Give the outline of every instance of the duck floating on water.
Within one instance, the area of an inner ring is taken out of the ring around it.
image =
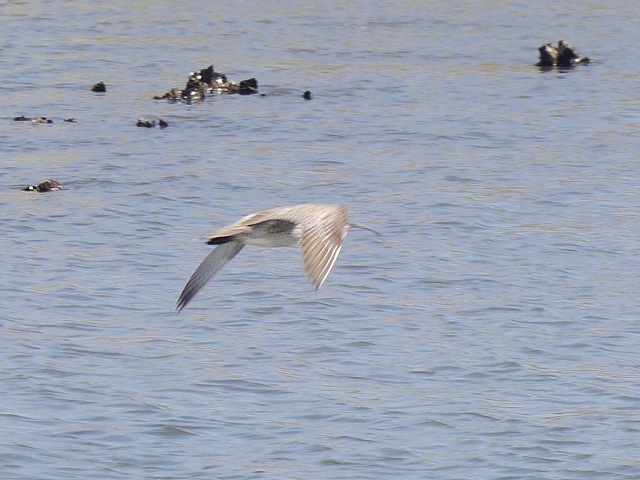
[[[106,85],[105,83],[101,81],[93,85],[91,89],[92,92],[101,93],[107,92],[106,91]]]
[[[143,118],[139,118],[136,124],[137,127],[141,127],[150,128],[156,127],[156,126],[162,129],[167,127],[170,125],[165,121],[159,118],[157,122],[154,120],[147,120]]]
[[[541,46],[538,48],[540,59],[536,66],[541,67],[573,67],[573,66],[590,64],[591,60],[587,57],[580,57],[569,43],[561,40],[556,47],[549,43]]]
[[[56,180],[51,179],[41,183],[37,185],[28,186],[23,189],[25,191],[36,191],[41,193],[60,190],[64,187]]]
[[[49,118],[42,116],[37,116],[32,118],[22,115],[13,118],[14,121],[21,122],[30,122],[34,124],[52,124],[53,120]],[[74,123],[77,121],[73,118],[65,118],[63,121],[67,123]]]
[[[42,116],[37,116],[32,118],[21,115],[23,116],[14,117],[14,121],[25,122],[26,122],[30,121],[31,123],[38,124],[52,124],[53,120],[49,118]]]

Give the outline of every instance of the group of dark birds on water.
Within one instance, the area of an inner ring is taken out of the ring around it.
[[[586,65],[592,62],[588,57],[582,57],[577,54],[571,45],[567,42],[560,40],[557,48],[549,43],[543,45],[538,48],[540,59],[536,66],[545,68],[560,67],[568,68],[580,65]]]
[[[336,262],[349,226],[346,208],[340,205],[301,204],[292,206],[277,207],[251,214],[219,230],[210,236],[206,243],[217,246],[202,262],[188,280],[178,299],[176,307],[177,311],[182,310],[216,273],[231,260],[247,245],[255,245],[263,247],[298,247],[301,252],[302,260],[307,274],[316,289],[321,287]],[[236,83],[228,81],[226,75],[216,72],[212,66],[190,73],[184,89],[173,88],[161,96],[154,96],[154,100],[167,100],[173,103],[190,103],[204,100],[207,95],[219,94],[259,95],[257,79],[252,78]],[[546,69],[555,67],[568,68],[592,63],[589,58],[579,56],[570,44],[561,40],[556,47],[548,43],[539,47],[539,61],[536,66]],[[26,186],[23,190],[43,193],[61,190],[63,185],[52,179],[36,185]],[[135,126],[150,128],[154,127],[165,128],[169,125],[163,120],[146,120],[140,117]],[[39,116],[32,118],[21,116],[13,118],[17,121],[29,121],[33,123],[54,123],[51,119]],[[106,93],[106,84],[101,81],[90,89],[97,93]],[[306,101],[312,98],[311,91],[305,91],[302,96]],[[74,123],[74,118],[67,118],[65,122]]]
[[[187,103],[205,99],[207,95],[218,94],[236,94],[245,95],[258,94],[258,84],[256,79],[252,78],[236,83],[228,81],[226,74],[215,72],[214,65],[188,74],[186,85],[184,89],[173,88],[160,96],[154,96],[153,99]],[[588,57],[579,56],[568,42],[560,40],[557,47],[549,43],[543,45],[538,48],[539,60],[535,65],[544,69],[556,67],[561,68],[568,68],[592,63]],[[23,189],[27,191],[47,192],[60,190],[62,186],[55,180],[50,180],[35,186],[29,186]],[[150,128],[157,127],[163,129],[170,125],[162,119],[154,120],[139,118],[136,123],[136,127]],[[14,117],[14,121],[25,122],[30,122],[34,124],[53,124],[53,119],[42,116],[28,117],[22,115]],[[107,85],[101,81],[91,86],[91,91],[97,93],[106,93]],[[302,96],[305,100],[311,100],[312,94],[307,89]],[[62,121],[68,123],[76,123],[75,118],[66,118]]]

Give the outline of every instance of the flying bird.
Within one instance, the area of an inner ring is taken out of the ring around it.
[[[300,247],[302,260],[308,276],[316,289],[320,288],[337,260],[349,226],[346,209],[339,205],[301,204],[293,206],[278,207],[251,214],[215,232],[208,240],[208,244],[217,246],[202,262],[189,279],[179,297],[176,308],[178,311],[182,310],[217,272],[240,252],[245,245],[255,245],[265,247]]]

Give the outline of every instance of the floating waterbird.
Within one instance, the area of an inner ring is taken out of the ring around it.
[[[53,120],[43,116],[37,116],[33,118],[27,117],[23,115],[22,116],[14,117],[13,121],[21,122],[25,122],[30,121],[35,124],[52,124]]]
[[[47,181],[46,181],[37,185],[28,186],[23,189],[25,191],[36,191],[41,193],[45,192],[62,190],[62,185],[57,181],[52,179]]]
[[[182,310],[217,272],[240,252],[245,245],[255,245],[265,247],[291,247],[298,246],[301,250],[303,264],[310,279],[316,289],[320,288],[336,262],[349,226],[346,209],[339,205],[299,204],[301,205],[277,207],[249,215],[215,232],[206,243],[217,246],[202,262],[191,276],[180,295],[176,307],[178,311]]]
[[[168,127],[168,123],[162,119],[158,119],[158,121],[152,120],[147,120],[143,118],[139,118],[136,124],[137,127],[152,128],[157,126],[162,129]]]
[[[560,40],[557,48],[549,43],[541,46],[538,48],[540,59],[536,66],[543,67],[572,67],[578,65],[583,65],[591,63],[591,60],[587,57],[582,57],[577,54],[572,46],[567,42]]]
[[[92,92],[101,93],[107,92],[106,91],[106,85],[105,83],[101,81],[93,85],[91,89]]]

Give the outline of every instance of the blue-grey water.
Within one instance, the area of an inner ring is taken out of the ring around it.
[[[636,1],[538,2],[339,2],[177,2],[1,1],[0,70],[0,253],[0,478],[14,479],[640,479],[640,96],[640,26]],[[186,280],[210,249],[203,240],[215,229],[262,208],[309,202],[346,204],[354,221],[378,230],[385,241],[365,230],[351,229],[335,268],[320,291],[313,291],[295,250],[247,247],[177,316],[174,305]],[[264,96],[212,96],[192,106],[151,99],[185,83],[188,73],[212,64],[234,81],[255,77]],[[596,63],[569,71],[536,69],[538,45],[566,39]],[[51,178],[64,183],[63,191],[45,194],[21,191],[22,187]],[[138,117],[167,120],[167,129],[136,128]],[[19,115],[52,117],[51,125],[12,121]],[[92,93],[91,85],[104,80],[107,93]]]

